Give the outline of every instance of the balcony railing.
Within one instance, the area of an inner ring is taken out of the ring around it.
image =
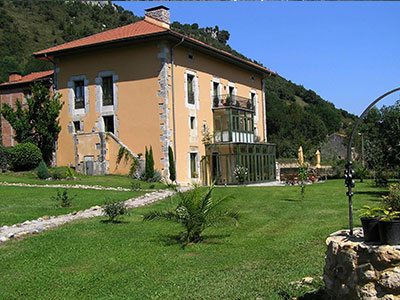
[[[213,108],[232,107],[240,108],[252,111],[256,110],[255,109],[252,99],[247,98],[235,95],[225,94],[226,95],[222,95],[214,96],[213,103]]]

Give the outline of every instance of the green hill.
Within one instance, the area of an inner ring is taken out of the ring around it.
[[[109,2],[99,1],[86,2],[80,1],[0,1],[0,66],[0,82],[8,81],[9,72],[18,71],[24,75],[32,72],[51,69],[53,65],[35,59],[31,56],[33,52],[100,32],[135,22],[141,19],[131,12]],[[333,104],[323,99],[314,92],[292,82],[280,76],[272,76],[265,79],[266,87],[268,140],[277,144],[278,157],[296,157],[298,148],[301,144],[307,153],[312,153],[325,141],[326,135],[338,131],[343,131],[356,117],[343,110],[336,109]],[[228,43],[230,32],[215,27],[199,28],[198,23],[188,24],[182,24],[174,21],[171,25],[174,30],[246,59],[246,57],[232,49]]]

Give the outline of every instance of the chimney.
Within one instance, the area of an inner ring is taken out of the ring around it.
[[[169,8],[166,7],[161,5],[156,7],[150,8],[145,10],[145,20],[146,20],[150,22],[163,27],[167,29],[170,29],[170,15]]]
[[[9,82],[13,82],[18,81],[22,78],[21,74],[18,72],[11,72],[9,75]]]

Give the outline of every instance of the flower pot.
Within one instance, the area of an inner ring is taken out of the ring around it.
[[[363,227],[364,239],[365,242],[380,242],[379,225],[378,226],[379,218],[375,218],[365,217],[366,218],[361,218],[362,226]]]
[[[380,239],[382,244],[392,245],[396,245],[400,243],[400,220],[393,220],[391,221],[379,221],[379,229]]]

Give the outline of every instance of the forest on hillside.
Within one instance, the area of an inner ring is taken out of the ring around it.
[[[7,81],[10,72],[17,71],[25,75],[35,71],[47,70],[52,68],[51,64],[32,58],[33,52],[107,30],[132,23],[142,19],[131,12],[111,3],[98,2],[68,1],[55,0],[43,1],[8,1],[0,0],[0,54],[0,82]],[[266,77],[265,82],[267,90],[266,95],[268,141],[277,144],[277,157],[296,157],[298,148],[301,144],[307,153],[313,153],[326,139],[326,135],[338,131],[344,132],[354,121],[356,117],[341,109],[336,109],[333,104],[323,99],[313,91],[279,76]],[[229,32],[216,26],[212,27],[200,28],[197,23],[189,24],[182,24],[174,21],[171,25],[173,30],[194,38],[243,58],[250,59],[231,48],[228,43],[230,36]]]

